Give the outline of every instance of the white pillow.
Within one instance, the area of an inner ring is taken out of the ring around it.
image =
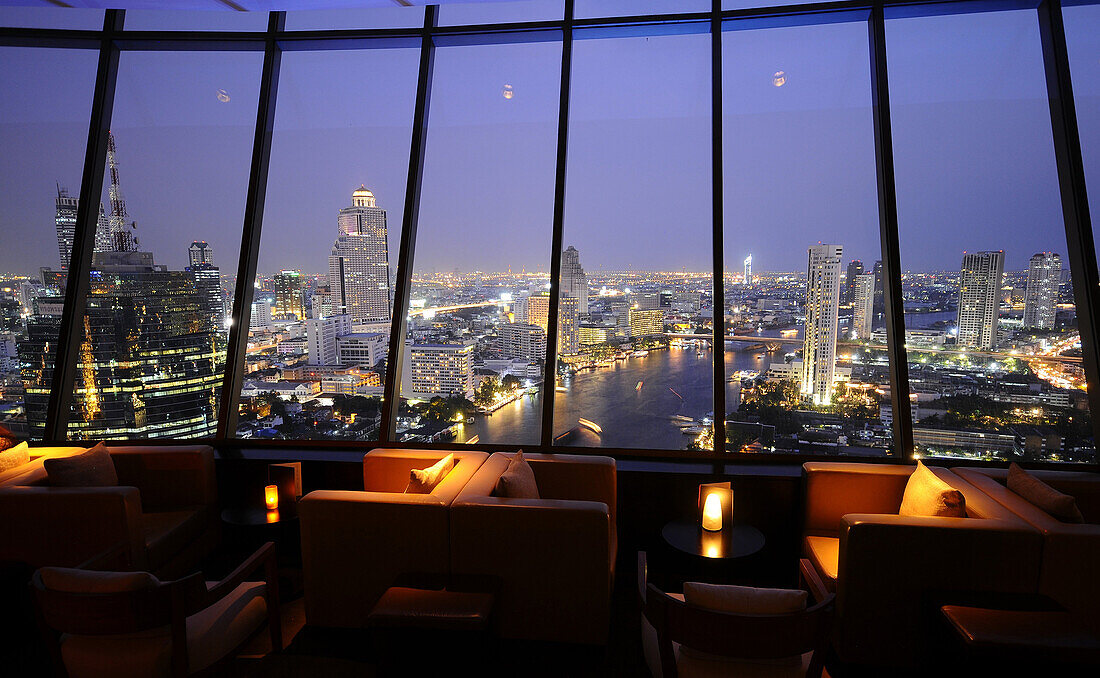
[[[450,453],[431,466],[425,469],[412,469],[410,473],[410,481],[404,493],[419,494],[430,494],[436,485],[440,483],[455,466],[454,454]]]
[[[760,588],[731,585],[721,585],[692,582],[686,582],[683,587],[685,602],[690,605],[715,611],[739,614],[772,615],[793,613],[806,609],[808,593],[803,590]]]
[[[29,446],[27,442],[22,442],[0,453],[0,472],[16,468],[29,462]]]

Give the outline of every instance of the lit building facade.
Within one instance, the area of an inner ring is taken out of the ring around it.
[[[995,349],[1004,258],[1004,251],[985,251],[973,253],[964,253],[960,274],[957,321],[958,328],[957,343],[962,346],[970,346],[987,350]]]
[[[546,359],[546,331],[537,325],[525,323],[510,323],[502,325],[499,329],[499,341],[501,356],[508,358],[522,358],[533,361]]]
[[[664,333],[664,311],[657,309],[629,309],[629,322],[631,337],[642,337],[659,335]]]
[[[1062,272],[1062,265],[1060,255],[1048,251],[1034,254],[1030,259],[1026,284],[1023,326],[1027,328],[1049,330],[1055,327],[1056,308]]]
[[[213,265],[213,248],[205,241],[193,241],[188,249],[188,254],[189,266],[192,268],[205,265]]]
[[[853,288],[852,301],[852,333],[854,338],[861,340],[870,340],[873,331],[874,311],[874,289],[875,277],[873,273],[864,274],[860,273],[855,276],[854,285],[848,283],[847,288]]]
[[[577,298],[579,314],[588,315],[588,299],[589,295],[587,277],[584,270],[579,261],[579,253],[573,246],[569,246],[562,254],[561,271],[561,281],[560,296]]]
[[[79,199],[71,196],[65,188],[58,186],[55,207],[55,228],[57,237],[60,266],[60,270],[67,271],[70,263],[74,241]],[[112,248],[111,237],[108,221],[103,205],[100,204],[94,243],[94,252],[108,251]]]
[[[752,283],[752,256],[751,253],[743,260],[743,281],[746,286]]]
[[[579,328],[579,299],[569,296],[563,296],[559,300],[557,351],[559,355],[573,355],[578,353],[580,348],[578,328]]]
[[[284,270],[274,276],[275,307],[273,311],[275,319],[288,320],[302,320],[306,318],[302,286],[302,277],[300,272],[292,270]]]
[[[821,244],[808,248],[805,332],[801,381],[801,394],[812,399],[815,405],[829,404],[832,400],[838,325],[841,259],[844,247],[834,244]]]
[[[848,263],[844,288],[841,301],[845,304],[852,304],[855,298],[856,288],[858,282],[857,278],[864,273],[864,267],[861,260],[853,260]]]
[[[424,397],[462,395],[468,397],[473,393],[473,345],[449,344],[410,344],[405,352],[408,360],[405,372],[408,391],[414,396]]]
[[[337,344],[338,337],[352,333],[352,320],[349,314],[337,314],[324,318],[310,319],[306,323],[309,363],[315,365],[332,365],[339,364]]]
[[[337,362],[341,365],[356,365],[366,367],[374,367],[385,359],[388,345],[388,335],[376,332],[360,333],[355,332],[336,337]]]
[[[338,221],[339,233],[329,257],[329,283],[332,289],[334,312],[349,314],[356,323],[389,322],[391,313],[386,211],[378,207],[373,193],[363,186],[352,193],[352,205],[339,211]]]

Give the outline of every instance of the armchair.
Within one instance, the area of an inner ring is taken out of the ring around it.
[[[449,573],[449,506],[489,455],[476,451],[455,452],[456,467],[428,494],[403,494],[413,469],[427,468],[448,454],[439,450],[373,449],[363,459],[364,491],[319,490],[309,493],[299,502],[306,615],[310,625],[352,628],[365,626],[373,606],[399,576],[411,572]]]
[[[185,446],[125,446],[108,448],[120,482],[117,487],[50,487],[43,459],[80,453],[82,448],[49,449],[19,474],[0,483],[0,514],[6,517],[0,525],[0,560],[23,562],[35,568],[48,565],[73,566],[117,544],[126,543],[130,547],[119,555],[118,568],[148,570],[169,578],[188,572],[216,546],[219,533],[213,448],[202,445]]]
[[[615,514],[616,498],[615,460],[607,457],[558,454],[524,454],[535,475],[540,498],[536,500],[493,497],[492,491],[513,455],[496,452],[485,462],[451,505],[451,571],[456,575],[490,575],[498,578],[502,585],[493,614],[499,635],[509,638],[599,644],[606,642],[610,617],[610,600],[617,546]]]
[[[962,479],[945,469],[930,467],[934,474],[964,494],[968,518],[898,516],[908,477],[916,467],[868,464],[811,462],[803,465],[805,486],[804,554],[836,595],[837,622],[833,641],[840,657],[848,662],[889,666],[914,666],[927,648],[930,598],[959,592],[1033,593],[1037,585],[1041,538],[1033,528]]]

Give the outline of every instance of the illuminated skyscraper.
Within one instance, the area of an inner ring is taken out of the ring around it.
[[[822,244],[809,247],[805,316],[805,332],[801,381],[801,393],[812,398],[815,405],[829,404],[832,398],[838,325],[841,256],[843,251],[842,245]]]
[[[275,299],[274,316],[278,319],[289,319],[302,320],[306,318],[300,271],[284,270],[274,276]]]
[[[751,253],[743,261],[744,270],[743,271],[743,282],[746,286],[752,283],[752,257]]]
[[[1039,329],[1053,329],[1055,325],[1056,306],[1062,271],[1061,259],[1058,254],[1047,252],[1033,254],[1030,260],[1026,285],[1023,327]]]
[[[70,263],[75,234],[76,219],[79,200],[75,197],[71,197],[66,189],[58,186],[57,190],[55,224],[61,270],[67,271]],[[101,203],[100,205],[94,244],[94,252],[107,251],[111,249],[111,240],[107,216]]]
[[[498,331],[501,355],[506,358],[522,358],[533,361],[546,360],[546,333],[540,326],[524,323],[508,323],[501,326]]]
[[[964,253],[961,269],[957,319],[958,329],[957,343],[962,346],[971,346],[988,350],[995,348],[996,336],[1004,258],[1004,251],[984,251],[975,253]]]
[[[338,218],[339,234],[333,246],[329,259],[329,284],[332,290],[334,313],[348,313],[356,323],[389,322],[391,313],[386,211],[378,207],[373,193],[362,185],[352,193],[352,206],[341,209]]]
[[[848,281],[848,288],[854,287],[852,299],[852,333],[855,339],[866,340],[870,338],[873,328],[873,310],[875,277],[873,273],[860,273],[855,276],[854,280]]]
[[[474,349],[474,345],[450,344],[411,344],[406,346],[404,375],[402,388],[403,392],[423,397],[462,395],[471,396],[473,389],[472,353]]]
[[[188,249],[189,266],[193,268],[198,266],[207,265],[213,265],[213,257],[212,248],[206,241],[193,241]]]
[[[562,254],[561,271],[561,286],[560,293],[562,297],[567,296],[576,298],[578,302],[578,312],[583,315],[588,314],[588,286],[586,274],[579,262],[579,253],[573,246],[569,246]]]
[[[559,299],[558,328],[557,347],[559,355],[572,355],[579,352],[579,301],[576,297],[564,296]]]
[[[861,260],[853,260],[848,263],[847,269],[846,278],[841,300],[845,304],[853,304],[854,302],[858,276],[864,273],[864,268]]]
[[[631,337],[641,337],[659,335],[664,333],[664,311],[657,309],[630,309],[628,313]]]
[[[213,264],[212,248],[204,241],[193,241],[188,250],[189,265],[186,270],[192,272],[195,276],[197,286],[207,301],[206,306],[208,314],[214,327],[223,328],[226,316],[225,303],[221,282],[220,269]]]

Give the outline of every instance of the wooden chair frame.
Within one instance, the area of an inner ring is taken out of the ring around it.
[[[639,601],[642,613],[656,631],[663,678],[677,678],[677,669],[673,643],[680,643],[698,651],[734,658],[765,660],[796,656],[812,650],[813,654],[806,674],[807,678],[820,678],[824,667],[824,656],[828,646],[831,617],[835,595],[828,592],[809,560],[801,559],[799,564],[802,586],[810,593],[813,605],[799,612],[777,615],[756,615],[719,612],[693,606],[669,595],[647,581],[646,552],[638,552]]]
[[[122,635],[166,626],[170,628],[172,645],[171,675],[181,678],[190,674],[186,619],[215,604],[227,596],[258,570],[263,570],[264,592],[272,651],[277,652],[282,649],[282,636],[275,543],[267,542],[224,578],[208,589],[201,571],[178,580],[162,582],[155,586],[128,592],[84,594],[50,590],[42,583],[41,570],[34,573],[30,584],[36,603],[39,624],[45,643],[49,648],[59,676],[68,676],[62,657],[58,634],[95,635]],[[251,635],[225,657],[232,657],[251,640]]]

